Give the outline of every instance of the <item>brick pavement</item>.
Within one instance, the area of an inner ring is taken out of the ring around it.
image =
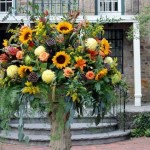
[[[70,149],[73,150],[150,150],[150,138],[143,137],[141,138],[135,138],[130,140],[119,142],[108,144],[97,145],[89,146],[74,146]],[[49,147],[39,146],[30,146],[18,144],[19,145],[11,144],[0,143],[0,150],[50,150],[50,148]]]

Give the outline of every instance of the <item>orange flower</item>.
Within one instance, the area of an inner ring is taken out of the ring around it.
[[[79,67],[82,71],[83,69],[86,65],[86,60],[85,60],[81,58],[82,59],[78,59],[77,61],[77,65],[76,63],[75,66],[77,69]]]
[[[86,74],[86,78],[90,80],[94,79],[95,75],[93,71],[88,71]]]
[[[93,50],[88,50],[86,51],[90,54],[90,58],[93,60],[95,60],[95,58],[98,54],[98,52]]]
[[[67,67],[64,69],[63,68],[64,74],[63,75],[68,78],[72,77],[74,74],[74,72],[71,68]]]
[[[105,56],[105,55],[100,49],[99,54],[103,59]]]
[[[99,80],[105,76],[107,74],[108,70],[107,69],[103,69],[99,71],[95,78],[95,80]]]
[[[16,55],[17,60],[18,59],[22,59],[23,55],[23,52],[22,51],[18,51]]]
[[[48,60],[49,56],[50,55],[46,52],[42,52],[39,56],[39,58],[42,62],[46,62]]]

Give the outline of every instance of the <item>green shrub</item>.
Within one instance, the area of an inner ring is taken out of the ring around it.
[[[133,124],[134,128],[131,132],[131,136],[136,137],[146,136],[149,137],[150,135],[150,114],[146,113],[143,113],[137,116],[136,117],[134,120]]]

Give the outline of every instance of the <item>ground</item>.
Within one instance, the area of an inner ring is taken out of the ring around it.
[[[150,150],[150,138],[142,137],[140,138],[135,138],[121,142],[119,142],[108,144],[97,145],[87,146],[74,146],[70,149],[73,150]],[[50,150],[49,147],[39,146],[34,146],[20,145],[10,144],[0,143],[0,150]]]

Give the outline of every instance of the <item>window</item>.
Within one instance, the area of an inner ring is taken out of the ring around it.
[[[115,57],[117,57],[118,61],[118,68],[123,74],[123,30],[121,29],[105,29],[105,33],[104,35],[100,35],[99,38],[101,39],[102,37],[107,39],[109,42],[110,44],[111,42],[111,48],[112,54],[111,52],[110,56]]]
[[[42,0],[44,1],[38,0],[34,0],[34,4],[38,4],[41,11],[48,10],[51,15],[62,15],[69,12],[69,11],[73,9],[76,10],[77,10],[79,6],[78,5],[79,1],[78,3],[78,0]]]
[[[12,7],[12,0],[0,0],[0,12],[8,12],[9,8]]]
[[[105,12],[110,13],[121,13],[121,0],[98,0],[98,12],[101,13],[107,13]]]

